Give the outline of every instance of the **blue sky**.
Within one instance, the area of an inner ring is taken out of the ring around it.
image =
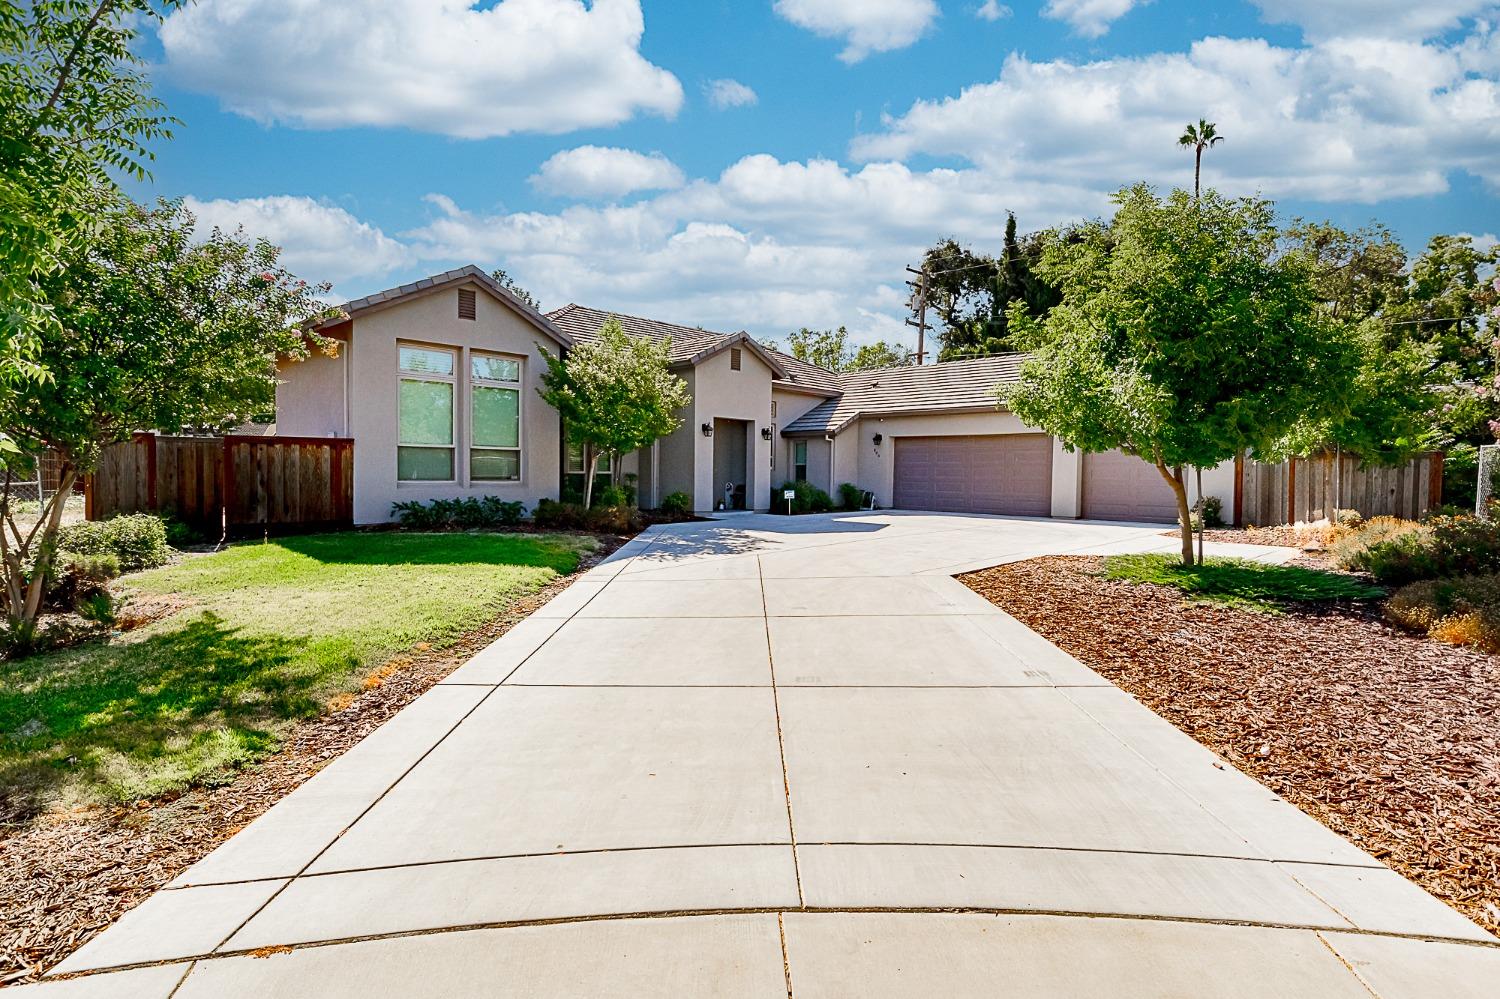
[[[903,266],[944,235],[994,250],[1009,210],[1029,230],[1106,212],[1108,191],[1134,181],[1189,185],[1192,159],[1173,145],[1184,121],[1208,116],[1228,139],[1205,162],[1206,181],[1229,193],[1271,196],[1285,212],[1355,226],[1378,218],[1414,248],[1436,232],[1500,232],[1500,5],[1482,0],[1266,0],[1193,3],[1176,0],[738,0],[490,0],[201,0],[170,18],[148,47],[158,92],[183,123],[139,194],[186,198],[205,224],[239,225],[284,245],[288,263],[307,279],[333,281],[335,297],[353,297],[463,263],[505,267],[552,308],[570,301],[773,338],[801,326],[847,325],[859,340],[903,336]]]

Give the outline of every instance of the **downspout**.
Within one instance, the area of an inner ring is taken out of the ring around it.
[[[829,444],[829,493],[832,494],[836,487],[834,480],[835,476],[835,441],[836,433],[825,435],[825,439]]]
[[[350,334],[345,343],[342,355],[343,361],[343,437],[348,438],[352,436],[351,392],[350,388],[352,375],[351,371],[353,342],[351,325]]]

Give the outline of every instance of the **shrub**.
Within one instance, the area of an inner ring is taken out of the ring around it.
[[[806,481],[789,482],[783,484],[781,490],[791,490],[795,492],[795,497],[791,502],[791,513],[798,514],[828,512],[834,509],[834,502],[826,492]],[[787,502],[780,498],[780,491],[770,504],[774,512],[785,513]]]
[[[84,619],[105,626],[113,625],[116,621],[117,601],[107,590],[94,593],[76,602],[74,606],[75,612]]]
[[[1424,580],[1407,585],[1396,592],[1385,604],[1386,619],[1399,626],[1450,644],[1469,645],[1491,653],[1500,652],[1500,573],[1446,579]]]
[[[676,491],[662,498],[659,508],[661,513],[671,516],[687,517],[692,511],[692,499],[684,492]]]
[[[525,505],[518,501],[505,501],[492,496],[452,499],[439,499],[424,503],[420,501],[408,501],[393,503],[392,512],[404,527],[427,530],[494,528],[519,526],[525,514]]]
[[[609,485],[599,490],[594,498],[595,506],[611,507],[632,506],[630,494],[624,486]]]
[[[1352,529],[1357,528],[1363,523],[1364,519],[1361,513],[1355,509],[1334,509],[1333,524],[1340,527]]]
[[[51,579],[46,589],[46,600],[50,605],[73,610],[98,595],[108,595],[107,583],[121,574],[121,565],[118,556],[111,552],[96,554],[83,554],[76,552],[62,552],[52,567]]]
[[[864,490],[852,483],[845,483],[839,485],[838,490],[841,506],[844,510],[859,510],[864,504]]]
[[[596,505],[586,511],[584,517],[584,527],[589,530],[610,533],[636,533],[645,528],[644,518],[636,508],[626,505]]]
[[[1203,525],[1209,529],[1223,527],[1225,523],[1222,516],[1222,502],[1220,498],[1213,496],[1208,496],[1201,499],[1200,508]]]
[[[584,528],[585,512],[580,503],[554,501],[544,497],[537,504],[532,514],[533,524],[539,528],[553,530],[574,530]]]
[[[1482,520],[1471,516],[1438,516],[1420,524],[1387,518],[1374,518],[1357,531],[1335,544],[1334,551],[1342,566],[1368,572],[1382,582],[1398,585],[1419,580],[1500,572],[1500,523]]]
[[[83,522],[63,527],[59,533],[57,545],[59,551],[88,555],[112,554],[117,558],[120,571],[129,572],[160,566],[168,562],[173,552],[167,541],[166,526],[162,518],[151,514],[138,513],[118,516],[104,522]]]

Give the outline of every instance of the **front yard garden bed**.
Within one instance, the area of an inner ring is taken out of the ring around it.
[[[111,645],[76,648],[0,666],[0,718],[4,722],[0,777],[8,813],[0,830],[0,985],[34,978],[227,839],[570,583],[572,571],[598,561],[627,540],[553,536],[372,534],[348,533],[241,546],[121,580],[143,600],[171,591],[186,605],[171,616]],[[239,747],[218,757],[198,747]]]
[[[1181,589],[1104,577],[1105,560],[1097,557],[1050,557],[985,570],[960,577],[967,585],[1119,686],[1229,762],[1492,931],[1500,931],[1500,658],[1404,633],[1385,623],[1375,600],[1282,600],[1273,595],[1256,601],[1185,598]]]

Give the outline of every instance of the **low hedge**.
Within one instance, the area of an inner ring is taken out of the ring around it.
[[[63,527],[59,532],[57,546],[59,553],[73,553],[85,556],[113,555],[117,559],[119,572],[132,572],[164,565],[172,557],[173,551],[167,540],[167,529],[163,518],[151,514],[140,513],[118,516],[102,522],[80,522]]]
[[[1385,517],[1374,518],[1332,545],[1333,554],[1343,568],[1367,572],[1382,583],[1397,585],[1428,579],[1500,573],[1500,522],[1484,520],[1471,516],[1444,516],[1432,517],[1420,523]]]

